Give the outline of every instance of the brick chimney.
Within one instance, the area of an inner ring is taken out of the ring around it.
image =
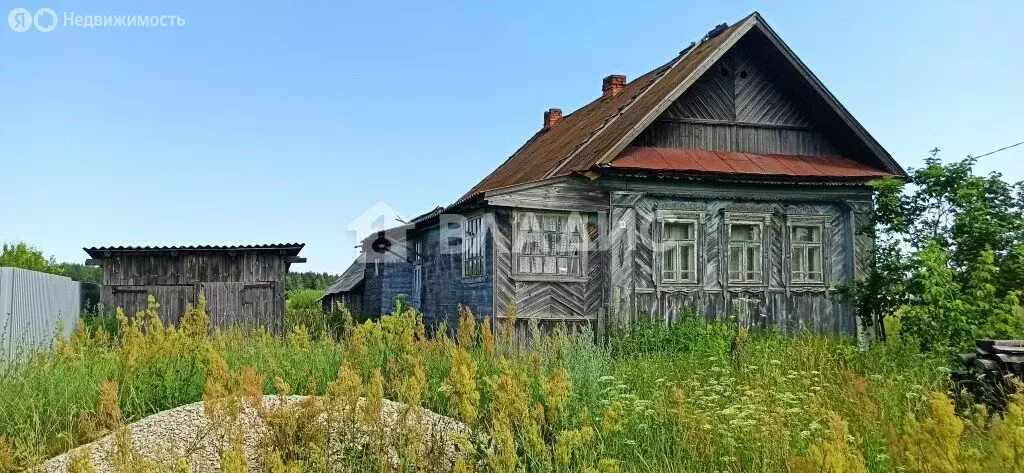
[[[603,79],[602,86],[603,98],[606,99],[614,97],[620,94],[624,88],[626,83],[626,76],[613,74],[608,76]]]
[[[562,110],[557,108],[552,108],[544,112],[543,119],[543,129],[545,130],[549,129],[559,122],[562,118]]]

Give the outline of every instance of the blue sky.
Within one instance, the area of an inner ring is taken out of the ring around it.
[[[25,240],[64,261],[84,261],[83,246],[131,244],[187,244],[304,241],[309,262],[292,269],[341,272],[354,255],[346,224],[380,200],[408,217],[455,200],[539,129],[543,110],[558,106],[568,112],[600,95],[601,77],[620,72],[632,78],[666,61],[719,22],[732,22],[757,9],[841,101],[904,166],[918,165],[928,149],[938,146],[948,160],[1024,141],[1024,45],[1019,24],[1024,2],[889,2],[741,2],[568,2],[409,2],[77,1],[2,1],[0,5],[3,18],[14,7],[54,9],[58,15],[175,15],[186,19],[183,27],[81,29],[59,25],[53,32],[16,32],[0,24],[0,241]],[[1012,180],[1024,179],[1023,146],[985,158],[981,170],[999,170]]]

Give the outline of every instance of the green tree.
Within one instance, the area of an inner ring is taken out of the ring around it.
[[[100,267],[90,266],[78,263],[58,263],[58,266],[64,275],[76,281],[89,283],[102,284],[102,270]]]
[[[333,283],[339,276],[327,273],[307,272],[289,272],[286,278],[286,291],[289,293],[302,290],[312,290],[323,291]]]
[[[942,163],[935,150],[926,160],[924,168],[913,170],[910,184],[890,178],[873,184],[876,189],[874,218],[871,227],[860,230],[875,237],[876,245],[871,262],[873,269],[869,276],[843,288],[844,294],[855,302],[863,323],[870,325],[889,315],[900,316],[904,334],[917,340],[927,349],[940,349],[973,344],[973,338],[992,337],[1006,338],[1024,335],[1024,313],[1020,301],[1024,288],[1024,183],[1006,183],[998,172],[983,176],[975,174],[976,158],[969,157],[958,162]]]
[[[63,270],[55,261],[52,257],[48,258],[39,250],[23,242],[17,242],[12,244],[4,243],[0,249],[0,266],[7,267],[12,267],[48,273],[52,274],[63,275]]]

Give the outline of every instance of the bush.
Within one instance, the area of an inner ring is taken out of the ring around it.
[[[286,301],[286,324],[289,330],[301,327],[305,328],[314,334],[327,333],[327,318],[323,310],[322,304],[319,300],[322,291],[310,289],[291,292]]]

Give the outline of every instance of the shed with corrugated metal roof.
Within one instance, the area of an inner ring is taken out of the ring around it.
[[[164,323],[178,323],[188,304],[197,304],[201,295],[205,297],[211,325],[221,327],[237,325],[262,326],[274,332],[283,332],[285,319],[285,278],[291,264],[306,262],[298,256],[304,245],[299,242],[261,245],[201,246],[129,246],[84,248],[90,257],[86,264],[101,266],[103,275],[101,302],[109,311],[120,307],[129,316],[146,310],[148,297],[152,295],[160,305],[159,312]]]

